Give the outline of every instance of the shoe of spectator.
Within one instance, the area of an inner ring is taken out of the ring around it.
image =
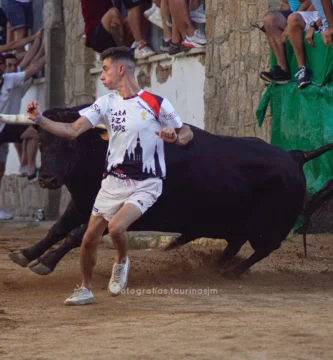
[[[205,12],[203,6],[203,4],[201,4],[199,8],[195,10],[190,12],[190,16],[191,20],[197,23],[206,23],[206,17]]]
[[[186,37],[182,44],[185,48],[189,49],[194,48],[200,48],[205,47],[206,43],[207,42],[206,37],[199,29],[195,30],[194,35],[190,37],[187,34]]]
[[[20,166],[19,169],[19,176],[21,177],[25,177],[29,174],[27,173],[28,169],[27,164],[26,166]]]
[[[27,178],[30,184],[31,184],[37,181],[38,179],[38,177],[39,169],[36,168],[35,172],[33,174],[29,175],[27,175]]]
[[[275,83],[280,84],[284,84],[290,82],[291,79],[290,74],[288,71],[284,71],[278,64],[277,66],[275,66],[273,70],[269,72],[261,72],[260,74],[260,78],[266,81]]]
[[[135,59],[142,59],[147,58],[156,54],[155,51],[150,48],[147,43],[143,41],[139,45],[135,50],[134,53]]]
[[[162,21],[160,8],[157,7],[156,9],[148,19],[151,23],[160,28],[163,29],[163,21]]]
[[[170,49],[171,39],[167,41],[166,42],[163,38],[162,41],[162,45],[160,46],[160,50],[163,52],[168,53]]]
[[[0,220],[9,220],[13,218],[13,215],[5,212],[4,210],[0,209]]]
[[[172,28],[172,18],[170,14],[167,21],[166,20],[166,25],[171,28]]]
[[[149,18],[155,11],[157,7],[155,3],[152,3],[152,6],[144,12],[144,15],[148,20]]]
[[[181,43],[176,44],[171,41],[170,42],[170,47],[168,53],[170,55],[175,55],[184,51],[182,48]]]
[[[305,88],[307,86],[311,83],[311,75],[309,70],[304,66],[300,68],[299,69],[295,76],[297,77],[297,85],[299,89]]]

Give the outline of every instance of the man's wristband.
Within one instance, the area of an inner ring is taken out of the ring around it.
[[[34,121],[33,119],[33,123],[36,124],[41,120],[43,119],[43,115],[42,114],[36,118],[35,119]]]

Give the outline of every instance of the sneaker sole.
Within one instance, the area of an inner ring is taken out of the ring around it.
[[[119,296],[123,290],[127,287],[128,277],[128,275],[130,267],[130,261],[128,258],[128,269],[126,281],[123,288],[118,292],[120,293],[112,293],[109,288],[109,284],[108,287],[108,293],[113,296]]]
[[[283,84],[289,83],[291,80],[292,79],[286,80],[282,80],[274,81],[268,78],[261,74],[260,73],[260,78],[265,81],[270,83],[274,83],[282,85]]]
[[[82,300],[75,302],[69,302],[65,301],[64,304],[64,305],[68,306],[72,306],[87,305],[93,304],[95,301],[94,297],[93,299],[88,299]]]
[[[307,87],[310,83],[311,85],[311,81],[307,81],[309,82],[300,83],[302,84],[298,85],[298,89],[301,89]]]

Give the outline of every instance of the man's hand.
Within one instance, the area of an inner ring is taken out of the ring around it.
[[[326,29],[322,32],[322,38],[325,44],[326,45],[333,46],[333,38],[332,40],[333,32],[333,27],[330,27]]]
[[[288,27],[287,25],[281,35],[281,40],[284,45],[286,43],[286,39],[288,35]]]
[[[164,127],[166,128],[163,128],[159,131],[155,131],[155,134],[159,136],[160,138],[166,142],[170,143],[174,143],[177,141],[178,137],[177,133],[176,132],[175,130],[176,129]]]
[[[41,111],[39,105],[37,101],[30,101],[27,105],[27,111],[29,119],[33,121],[38,117],[41,115]]]
[[[315,45],[313,41],[313,36],[316,30],[314,29],[316,28],[311,27],[307,30],[306,34],[305,39],[311,47],[315,47]]]

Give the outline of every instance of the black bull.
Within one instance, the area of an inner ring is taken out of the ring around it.
[[[167,167],[167,177],[164,183],[163,193],[155,205],[131,226],[129,230],[173,232],[182,234],[167,249],[171,249],[201,237],[226,239],[228,244],[219,259],[222,264],[236,255],[245,242],[249,241],[254,251],[252,255],[234,268],[232,273],[238,276],[279,247],[291,229],[302,210],[306,184],[302,167],[304,163],[332,149],[333,145],[328,145],[313,151],[285,151],[256,138],[238,138],[214,135],[192,126],[194,137],[191,143],[183,147],[165,143],[165,151]],[[72,197],[64,213],[49,231],[46,237],[33,246],[9,255],[12,260],[22,266],[29,266],[31,270],[38,274],[45,275],[51,273],[63,256],[72,249],[80,246],[91,212],[94,201],[100,187],[105,163],[107,141],[101,139],[99,129],[91,129],[73,141],[56,137],[39,129],[41,144],[40,148],[42,159],[39,181],[42,187],[53,189],[66,185]],[[78,108],[48,110],[43,114],[55,121],[72,122],[78,118]],[[55,250],[45,252],[62,239],[66,240]]]

